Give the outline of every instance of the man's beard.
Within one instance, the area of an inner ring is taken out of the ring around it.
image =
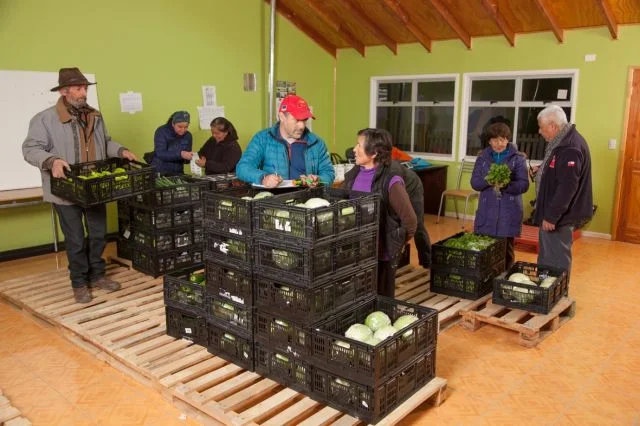
[[[81,98],[73,99],[67,99],[67,100],[71,106],[72,106],[75,108],[79,108],[83,107],[87,105],[85,97],[79,97]]]

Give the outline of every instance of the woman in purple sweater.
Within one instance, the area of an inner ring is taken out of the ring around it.
[[[391,161],[392,141],[390,133],[383,129],[375,129],[367,128],[358,132],[357,141],[354,150],[356,166],[347,173],[342,187],[358,191],[378,193],[381,198],[378,261],[378,294],[393,298],[395,294],[395,274],[401,251],[405,244],[412,239],[417,227],[417,219],[403,182],[401,166]]]

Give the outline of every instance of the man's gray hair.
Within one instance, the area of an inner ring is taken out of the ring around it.
[[[554,123],[560,127],[565,126],[568,122],[566,115],[564,111],[560,106],[556,105],[551,105],[546,107],[537,115],[537,119]]]

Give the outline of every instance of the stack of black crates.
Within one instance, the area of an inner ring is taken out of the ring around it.
[[[447,240],[461,237],[465,233],[461,232],[446,239],[433,244],[432,251],[431,284],[430,291],[467,299],[475,300],[491,292],[493,283],[492,279],[505,270],[506,244],[506,238],[496,238],[494,243],[481,250],[475,250],[450,247],[446,245]]]
[[[213,231],[217,227],[223,227],[222,221],[213,220],[216,214],[210,211],[211,200],[228,191],[247,186],[236,179],[234,175],[217,175],[194,180],[198,187],[203,189],[200,193],[198,208],[200,218],[198,247],[200,255],[196,261],[178,270],[167,272],[164,278],[164,293],[166,309],[166,318],[167,334],[173,337],[188,339],[199,345],[209,346],[211,341],[229,351],[231,347],[239,349],[238,357],[231,360],[245,367],[253,367],[241,361],[252,356],[252,341],[237,334],[237,330],[251,330],[251,324],[246,322],[241,308],[236,309],[234,304],[244,305],[244,300],[229,292],[226,299],[210,296],[218,293],[222,282],[227,283],[229,278],[241,280],[226,268],[235,261],[233,256],[220,258],[220,262],[212,261],[220,253],[235,253],[233,249],[227,250],[218,246],[221,251],[216,252],[211,244]],[[239,271],[250,271],[250,263],[242,264],[238,261]]]
[[[204,235],[202,224],[203,210],[203,195],[209,186],[207,182],[184,176],[157,178],[153,190],[118,203],[119,232],[118,243],[118,255],[132,260],[132,264],[135,269],[155,277],[202,262]]]

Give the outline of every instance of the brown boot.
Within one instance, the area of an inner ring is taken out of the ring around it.
[[[107,278],[104,276],[96,280],[90,282],[90,287],[102,289],[108,291],[115,291],[120,289],[121,285],[117,282]]]
[[[89,303],[92,299],[91,293],[87,287],[81,287],[75,288],[74,286],[73,290],[75,301],[78,303],[83,303],[81,304]]]

